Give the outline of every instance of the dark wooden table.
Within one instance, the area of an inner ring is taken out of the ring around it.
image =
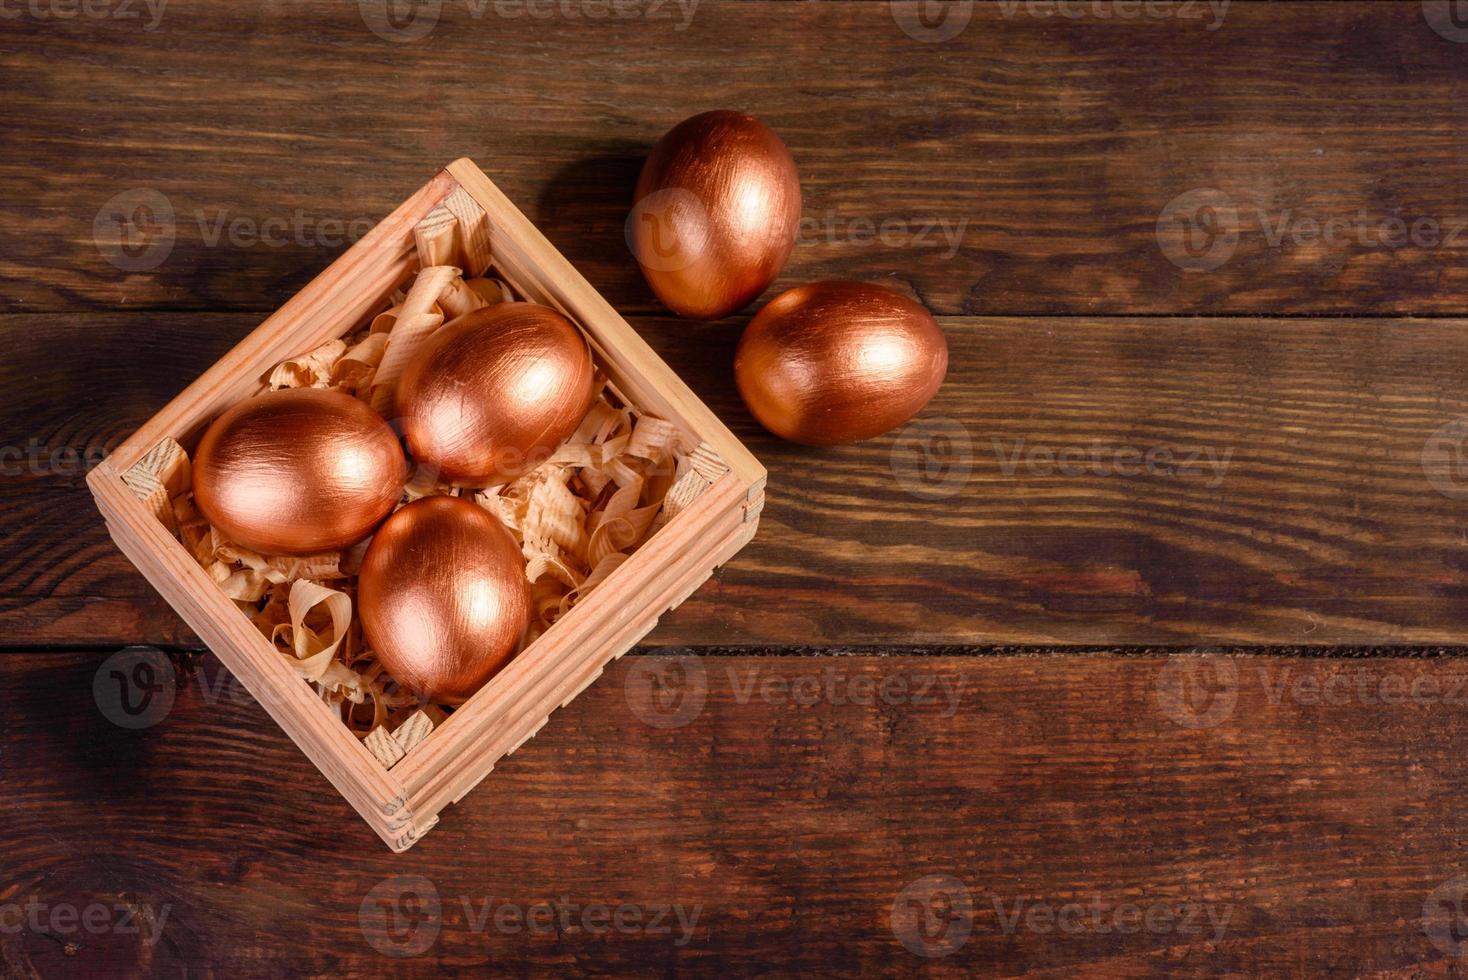
[[[1468,945],[1468,756],[1468,320],[1468,12],[1445,2],[1276,4],[1019,0],[991,5],[566,0],[327,3],[15,0],[0,22],[0,441],[0,962],[6,975],[220,976],[473,972],[1155,975],[1457,974]],[[392,856],[111,545],[82,483],[85,470],[442,164],[475,158],[770,466],[769,501],[759,539],[402,856]],[[948,383],[914,426],[858,446],[812,452],[765,436],[732,392],[730,357],[742,320],[699,326],[661,314],[622,243],[629,189],[651,141],[680,118],[719,105],[755,112],[781,133],[799,163],[805,193],[802,241],[775,289],[826,276],[889,282],[939,314],[953,353]],[[118,728],[106,709],[107,659],[137,644],[166,650],[176,667],[172,709],[151,728]],[[171,246],[118,251],[107,229],[163,199]]]

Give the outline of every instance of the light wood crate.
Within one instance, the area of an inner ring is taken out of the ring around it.
[[[457,801],[598,676],[609,661],[623,654],[754,536],[764,497],[765,469],[473,162],[462,158],[432,179],[89,472],[88,483],[115,543],[391,848],[404,852],[438,822],[440,811]],[[531,644],[474,696],[435,727],[433,717],[415,717],[416,731],[400,734],[398,749],[366,746],[221,591],[160,516],[155,504],[163,492],[151,467],[171,439],[191,448],[204,427],[229,406],[264,389],[266,375],[277,363],[358,329],[419,268],[420,251],[434,251],[454,227],[466,251],[487,244],[494,274],[525,298],[557,308],[583,329],[601,369],[635,408],[677,424],[710,481],[706,491],[650,536],[608,579]]]

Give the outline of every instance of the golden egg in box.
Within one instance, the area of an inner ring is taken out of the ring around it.
[[[589,410],[594,397],[594,367],[587,344],[577,327],[555,310],[530,302],[496,304],[458,317],[432,334],[405,367],[397,388],[396,407],[411,454],[419,464],[436,468],[441,479],[459,486],[485,487],[505,483],[535,468],[577,428]]]
[[[456,705],[469,697],[515,655],[530,619],[531,597],[521,550],[508,530],[485,509],[463,498],[436,496],[416,500],[397,511],[378,531],[366,552],[359,578],[358,601],[364,636],[383,666],[397,682],[425,700]]]
[[[368,405],[342,392],[320,389],[286,389],[246,399],[223,413],[204,433],[193,456],[194,499],[202,516],[225,537],[249,549],[268,554],[302,555],[345,548],[369,534],[399,500],[407,477],[407,464],[396,434]]]

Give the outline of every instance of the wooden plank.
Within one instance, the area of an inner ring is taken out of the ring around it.
[[[445,2],[413,6],[429,37],[395,44],[367,26],[385,4],[200,3],[169,5],[155,30],[139,19],[25,16],[7,21],[0,62],[8,84],[0,128],[17,152],[0,155],[1,308],[13,312],[115,307],[271,311],[308,281],[334,253],[442,165],[468,151],[618,310],[657,309],[624,246],[623,226],[635,177],[650,144],[675,121],[721,103],[756,113],[777,128],[800,164],[805,201],[802,239],[779,286],[835,275],[905,281],[938,313],[1461,313],[1468,272],[1463,186],[1468,150],[1460,112],[1465,46],[1434,30],[1420,3],[1228,4],[1099,5],[1036,2],[960,5],[925,29],[915,3],[646,3],[621,16],[602,3]],[[1158,242],[1159,218],[1178,247],[1184,220],[1201,236],[1238,234],[1224,265],[1207,272],[1186,272]],[[165,254],[111,249],[124,227],[161,244],[166,209],[173,239]],[[453,112],[405,114],[402,106],[441,105],[449,92]],[[321,113],[321,80],[334,83],[330,119]]]
[[[150,728],[125,729],[107,720],[120,704],[106,653],[19,654],[0,661],[4,687],[30,696],[0,699],[0,814],[7,828],[0,958],[12,975],[145,972],[198,975],[422,975],[487,966],[508,974],[560,972],[872,975],[1359,975],[1377,971],[1452,970],[1458,947],[1444,917],[1462,897],[1463,772],[1465,661],[1113,657],[626,657],[458,804],[404,861],[388,853],[210,656],[176,675],[172,704]],[[958,895],[946,935],[931,908],[935,881]],[[75,914],[103,905],[108,925],[88,931]],[[141,933],[122,931],[116,906],[132,909]]]
[[[738,402],[728,373],[738,329],[691,331],[680,321],[641,319],[634,325],[771,469],[763,529],[751,546],[659,626],[649,642],[672,645],[963,644],[1460,644],[1468,641],[1468,607],[1464,600],[1464,491],[1453,468],[1468,412],[1468,322],[1449,321],[1078,319],[945,319],[954,368],[919,427],[853,447],[817,451],[781,443],[762,433]],[[97,314],[0,318],[10,357],[1,369],[0,411],[23,437],[3,461],[22,472],[0,482],[0,644],[196,643],[111,546],[80,482],[80,464],[149,414],[252,323],[248,316]],[[135,352],[125,340],[147,334]]]

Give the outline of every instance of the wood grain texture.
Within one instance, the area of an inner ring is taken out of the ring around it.
[[[9,975],[131,975],[140,966],[160,976],[425,975],[444,969],[491,969],[504,976],[552,972],[873,975],[1358,975],[1380,970],[1452,970],[1457,945],[1442,921],[1464,873],[1461,746],[1468,668],[1460,660],[1068,657],[1061,671],[1052,657],[626,657],[445,817],[407,859],[390,855],[211,657],[177,676],[172,709],[151,727],[128,731],[107,720],[121,702],[105,653],[12,655],[0,663],[5,686],[32,696],[0,700],[0,810],[8,835],[0,884],[0,959]],[[917,955],[945,951],[931,912],[926,940],[891,914],[915,883],[940,874],[964,884],[972,905],[951,918],[948,955]],[[105,923],[161,921],[156,943],[108,925],[89,931],[63,911],[106,907]],[[585,908],[636,907],[642,923],[619,929]],[[557,921],[515,928],[516,915],[549,904]],[[438,911],[401,891],[426,879]]]
[[[615,15],[603,0],[443,0],[428,39],[397,44],[369,30],[363,11],[386,8],[382,0],[303,5],[276,0],[257,4],[168,4],[156,26],[141,2],[135,19],[18,15],[0,38],[0,75],[10,96],[0,108],[0,310],[32,312],[111,307],[271,311],[309,280],[334,252],[454,157],[472,155],[619,310],[657,310],[625,247],[623,225],[637,172],[652,141],[680,119],[718,105],[754,112],[781,133],[799,163],[805,195],[802,239],[776,289],[823,276],[898,277],[938,313],[1233,313],[1462,314],[1468,277],[1468,211],[1462,193],[1468,147],[1460,116],[1468,48],[1433,30],[1419,3],[1230,4],[1221,17],[1207,2],[1164,4],[1173,14],[1095,15],[1087,2],[1062,17],[1048,0],[954,6],[947,20],[923,27],[916,4],[647,2]],[[136,191],[160,192],[173,212],[174,245],[156,267],[118,269],[98,249],[129,215],[153,229]],[[1183,220],[1197,236],[1238,233],[1225,263],[1212,271],[1185,272],[1158,243],[1158,221],[1180,195],[1212,189],[1226,196],[1232,220],[1188,197],[1163,222],[1177,248]]]
[[[948,382],[915,426],[857,446],[812,451],[763,434],[738,401],[729,371],[738,330],[643,318],[633,325],[772,471],[761,533],[748,548],[660,626],[648,642],[670,645],[969,644],[1462,644],[1468,637],[1463,579],[1467,479],[1456,467],[1468,418],[1466,323],[1449,321],[944,318],[953,364]],[[91,315],[0,318],[9,345],[0,409],[19,424],[0,486],[0,615],[4,644],[197,643],[110,544],[81,483],[79,459],[114,444],[255,324],[249,315]]]

